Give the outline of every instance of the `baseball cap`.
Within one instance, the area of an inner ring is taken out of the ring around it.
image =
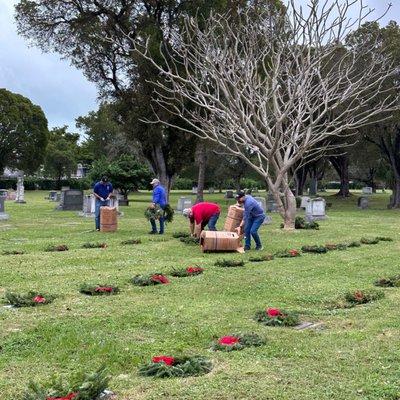
[[[237,199],[239,199],[245,196],[247,194],[243,191],[238,191],[235,197]]]
[[[158,184],[161,182],[156,178],[154,178],[150,183],[151,185]]]
[[[182,212],[183,216],[188,217],[189,217],[191,210],[191,208],[184,208]]]

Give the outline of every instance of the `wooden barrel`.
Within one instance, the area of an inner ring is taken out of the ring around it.
[[[239,227],[240,224],[243,218],[244,209],[243,208],[236,205],[233,205],[229,207],[228,212],[227,218],[226,218],[224,226],[224,231],[231,232],[235,232],[236,228]]]
[[[241,240],[237,233],[221,231],[202,231],[200,238],[200,245],[203,252],[223,252],[234,251],[243,252],[243,248],[241,245]]]
[[[115,232],[117,229],[117,211],[116,207],[101,207],[100,210],[100,231],[103,232]]]

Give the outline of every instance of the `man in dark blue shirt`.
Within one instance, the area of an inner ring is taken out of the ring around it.
[[[251,246],[251,237],[253,237],[256,245],[256,250],[262,250],[262,246],[260,238],[258,234],[258,230],[261,225],[265,219],[265,214],[262,208],[259,204],[251,195],[246,195],[242,190],[235,196],[238,202],[244,205],[244,211],[242,223],[238,229],[241,229],[244,225],[245,243],[245,250],[250,250]]]
[[[104,206],[109,206],[110,195],[112,194],[113,190],[112,184],[108,182],[108,178],[105,176],[101,177],[101,181],[96,183],[93,190],[93,193],[96,199],[95,206],[95,222],[96,230],[99,231],[100,229],[100,208]]]
[[[165,188],[161,185],[159,180],[155,178],[149,183],[153,186],[152,201],[152,207],[160,207],[163,211],[167,204],[167,200]],[[164,228],[165,224],[164,219],[164,215],[159,218],[160,229],[159,230],[159,234],[164,234]],[[150,221],[152,229],[149,234],[157,234],[157,229],[156,222],[153,218]]]

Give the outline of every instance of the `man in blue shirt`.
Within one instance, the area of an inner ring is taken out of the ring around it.
[[[152,207],[160,207],[163,211],[167,204],[167,200],[165,188],[161,185],[159,180],[155,178],[149,183],[153,186],[152,201]],[[153,218],[150,221],[152,229],[149,234],[157,234],[157,229],[156,222]],[[160,229],[159,230],[159,234],[164,234],[164,218],[163,216],[159,218]]]
[[[104,206],[109,206],[110,195],[112,194],[113,190],[112,184],[108,182],[108,178],[104,175],[101,179],[101,181],[96,183],[93,190],[93,193],[96,199],[95,204],[95,222],[96,230],[99,231],[100,229],[100,208]]]
[[[262,208],[259,204],[251,195],[247,195],[241,190],[236,196],[236,198],[239,203],[244,205],[244,211],[242,223],[238,229],[239,231],[244,225],[245,243],[245,250],[250,250],[251,246],[251,236],[254,240],[256,245],[256,250],[261,250],[263,249],[260,238],[258,234],[258,230],[261,225],[265,219],[265,214]]]

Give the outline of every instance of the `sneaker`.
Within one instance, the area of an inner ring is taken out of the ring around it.
[[[100,229],[98,228],[96,228],[96,231],[100,231]]]
[[[163,232],[159,232],[160,235],[163,235],[165,233]]]
[[[149,234],[157,234],[157,231],[150,231]]]
[[[263,246],[258,246],[260,247],[256,247],[255,250],[258,251],[262,251],[263,250]]]
[[[245,246],[244,249],[245,251],[249,251],[250,249],[250,247]]]

